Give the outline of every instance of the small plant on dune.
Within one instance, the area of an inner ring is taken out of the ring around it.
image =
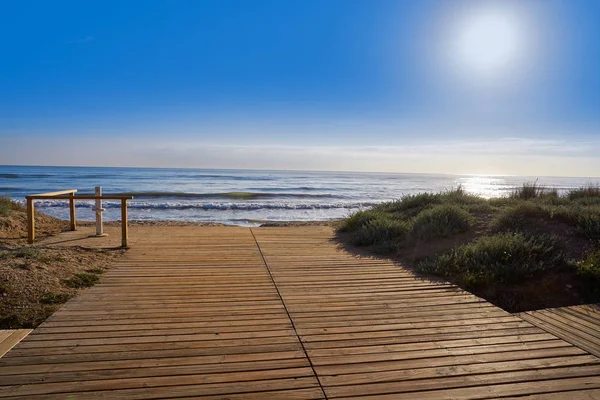
[[[600,283],[600,249],[597,250],[588,255],[586,259],[582,261],[577,264],[577,269],[579,274],[588,279],[595,281],[595,283]]]
[[[441,198],[442,202],[447,203],[459,205],[480,204],[484,203],[487,201],[481,197],[467,192],[461,184],[456,187],[446,191],[441,194]]]
[[[6,217],[11,215],[13,211],[25,212],[26,208],[14,202],[8,197],[0,197],[0,217]]]
[[[579,216],[577,219],[577,226],[588,238],[593,239],[600,239],[600,213],[596,212],[589,212]]]
[[[471,287],[490,282],[514,282],[533,275],[541,271],[549,270],[564,265],[564,261],[557,245],[556,237],[546,235],[530,236],[520,233],[499,233],[491,236],[484,236],[474,241],[456,248],[432,260],[423,261],[416,266],[419,271],[446,277],[453,277],[466,286]]]
[[[600,198],[600,184],[594,184],[590,183],[577,189],[572,190],[566,195],[570,200],[574,200],[586,198]]]
[[[461,185],[457,187],[440,193],[422,193],[407,195],[403,196],[401,199],[390,202],[383,203],[373,207],[372,210],[375,211],[390,213],[395,213],[399,216],[408,219],[413,217],[424,210],[440,204],[450,204],[459,206],[468,209],[475,209],[483,206],[487,206],[486,200],[478,196],[467,193]]]
[[[0,252],[0,259],[22,259],[31,260],[47,264],[53,262],[62,260],[62,257],[51,254],[49,254],[47,250],[30,247],[21,247]]]
[[[83,288],[92,286],[99,280],[99,276],[95,274],[89,273],[78,273],[71,278],[65,281],[66,285],[72,288]]]
[[[10,216],[12,209],[12,204],[11,200],[5,197],[0,197],[0,216]]]
[[[17,258],[25,258],[29,259],[38,260],[45,258],[44,257],[43,253],[39,249],[28,247],[24,247],[18,249],[13,252],[13,256]]]
[[[43,294],[39,301],[43,304],[47,304],[51,305],[58,304],[62,304],[68,301],[72,296],[71,294],[67,293],[53,293],[50,292]]]
[[[385,215],[374,210],[362,210],[354,213],[347,218],[343,221],[338,229],[341,232],[350,232],[362,226],[366,223],[374,219],[380,218]]]
[[[355,245],[366,246],[378,244],[380,249],[386,249],[390,250],[402,240],[404,239],[410,228],[408,223],[387,218],[379,218],[368,221],[355,231],[352,236],[352,241]]]
[[[399,242],[403,240],[410,229],[410,225],[406,222],[395,219],[389,214],[373,211],[358,211],[343,222],[339,229],[342,232],[351,232],[350,238],[353,244],[359,246],[367,246],[376,245],[374,250],[381,253],[385,253],[393,251],[397,247]]]
[[[439,194],[429,193],[421,193],[417,194],[404,196],[400,199],[389,203],[385,203],[377,206],[376,207],[382,211],[391,212],[402,212],[415,209],[421,210],[431,205],[438,204],[441,202]]]
[[[537,204],[529,202],[521,202],[513,207],[503,211],[492,221],[491,226],[494,231],[520,231],[525,228],[527,219],[543,217],[550,217],[549,213]]]
[[[577,273],[584,279],[585,285],[584,284],[585,290],[583,294],[584,299],[589,302],[598,302],[600,298],[600,247],[599,247],[585,258],[585,259],[577,263]]]
[[[423,211],[416,216],[413,222],[413,227],[412,231],[418,239],[427,240],[440,237],[448,237],[466,231],[471,227],[475,220],[473,216],[462,208],[452,205],[438,205]]]
[[[538,184],[536,179],[536,181],[523,183],[522,187],[515,188],[510,197],[524,200],[528,200],[541,197],[546,195],[549,196],[558,196],[558,192],[554,189],[549,189],[545,187]]]

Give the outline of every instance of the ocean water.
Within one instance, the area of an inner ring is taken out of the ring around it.
[[[104,194],[131,194],[135,198],[129,202],[129,217],[133,220],[165,220],[207,222],[219,222],[238,225],[256,225],[266,221],[310,221],[342,218],[357,210],[385,201],[398,199],[407,194],[446,190],[461,184],[467,191],[489,198],[503,196],[524,182],[538,180],[538,183],[564,191],[590,183],[598,183],[598,178],[533,177],[505,176],[411,174],[330,172],[234,170],[127,168],[14,166],[0,166],[0,196],[8,196],[23,203],[26,195],[68,189],[78,189],[78,194],[93,194],[94,186],[102,186]],[[60,200],[41,200],[35,202],[38,210],[59,218],[68,219],[68,203]],[[93,201],[77,201],[78,220],[93,220]],[[120,218],[120,203],[112,201],[104,201],[105,220],[116,220]]]

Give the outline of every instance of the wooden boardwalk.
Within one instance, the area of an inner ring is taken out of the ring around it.
[[[541,310],[526,312],[519,315],[520,317],[541,328],[599,357],[600,357],[600,305],[582,305]]]
[[[451,285],[420,280],[407,271],[384,260],[358,258],[337,248],[327,227],[277,228],[132,227],[133,249],[94,287],[69,302],[0,360],[0,398],[109,399],[199,398],[208,399],[317,399],[321,398],[402,399],[479,399],[521,397],[545,399],[600,399],[600,358]]]

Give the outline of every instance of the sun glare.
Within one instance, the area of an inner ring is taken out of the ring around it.
[[[483,8],[470,10],[457,19],[449,37],[450,43],[447,50],[452,61],[459,73],[465,74],[471,79],[478,79],[488,81],[497,81],[513,72],[517,67],[524,55],[524,44],[526,37],[520,17],[512,10],[496,7]]]

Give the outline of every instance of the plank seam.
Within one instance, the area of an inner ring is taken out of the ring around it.
[[[299,342],[313,372],[315,378],[325,399],[328,399],[327,395],[325,391],[317,374],[311,359],[308,354],[303,342],[300,337],[298,333],[294,322],[287,308],[287,306],[275,281],[271,270],[260,246],[251,227],[249,229],[251,234],[254,240],[259,251],[261,257],[269,275],[271,281],[276,290],[280,300],[290,321],[293,330]]]

